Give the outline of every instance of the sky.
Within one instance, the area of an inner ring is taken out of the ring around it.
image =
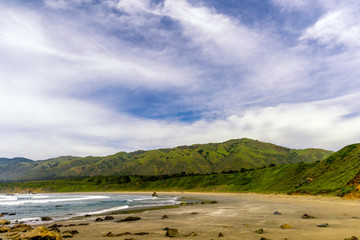
[[[0,8],[0,157],[25,157],[37,160],[66,155],[83,156],[103,156],[122,151],[146,150],[201,143],[218,142],[246,137],[293,148],[322,148],[336,151],[349,144],[359,142],[360,132],[360,17],[360,1],[354,0],[127,0],[1,0]]]

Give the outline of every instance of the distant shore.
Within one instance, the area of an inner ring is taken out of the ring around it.
[[[194,239],[217,239],[222,236],[226,239],[258,239],[262,237],[266,239],[292,239],[296,240],[311,239],[343,239],[353,236],[360,237],[358,227],[360,223],[360,210],[357,200],[347,200],[336,197],[272,195],[267,194],[217,193],[171,192],[158,192],[159,196],[164,195],[180,197],[184,199],[195,199],[197,203],[191,204],[185,204],[176,208],[163,208],[155,210],[144,210],[140,212],[128,212],[120,214],[110,214],[115,220],[103,221],[95,221],[99,216],[80,217],[57,222],[61,233],[68,230],[76,230],[80,233],[74,235],[74,239],[105,239],[105,235],[114,239],[134,239],[138,240],[145,239],[151,240],[160,239],[169,239],[163,229],[170,228],[176,228],[179,234],[178,239],[186,239],[194,237]],[[114,193],[125,194],[149,194],[153,192],[106,192],[106,194]],[[127,217],[140,217],[137,221],[115,222]],[[279,227],[284,224],[288,224],[290,228],[283,229]],[[301,218],[305,214],[315,218],[307,219]],[[6,233],[1,233],[0,238],[7,239]],[[49,227],[55,223],[44,224]],[[104,214],[101,218],[106,218]],[[201,204],[202,200],[206,203]]]

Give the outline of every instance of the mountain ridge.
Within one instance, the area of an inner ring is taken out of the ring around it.
[[[18,181],[56,179],[90,176],[107,175],[169,175],[183,172],[204,174],[213,172],[232,171],[238,171],[242,169],[260,168],[272,164],[278,165],[291,163],[320,161],[330,155],[333,152],[327,150],[310,148],[311,149],[293,149],[246,138],[240,139],[233,139],[220,143],[196,144],[188,146],[180,146],[172,148],[155,149],[146,151],[140,150],[133,152],[119,152],[112,155],[101,157],[92,157],[94,156],[80,157],[66,156],[45,160],[28,162],[28,161],[13,163],[10,169],[9,164],[0,163],[0,180],[5,181]]]

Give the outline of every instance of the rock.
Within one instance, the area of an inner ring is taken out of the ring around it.
[[[192,212],[191,214],[195,215],[199,213],[197,212]]]
[[[74,236],[72,234],[67,232],[68,233],[63,233],[62,236],[64,238],[71,238]]]
[[[125,232],[123,233],[117,234],[116,236],[130,235],[132,234],[129,232]]]
[[[0,217],[3,217],[5,215],[1,214],[0,213]]]
[[[192,232],[189,234],[184,236],[187,237],[194,237],[198,235],[197,233],[193,232]]]
[[[117,237],[111,232],[109,232],[102,237]]]
[[[282,213],[277,211],[276,211],[272,214],[277,215],[282,215]]]
[[[52,218],[45,216],[46,217],[41,217],[41,221],[51,221],[52,219]]]
[[[123,240],[136,240],[133,238],[126,238]]]
[[[13,232],[24,232],[28,231],[32,229],[31,225],[29,225],[21,223],[21,224],[14,225],[11,229],[10,231]]]
[[[0,219],[0,225],[6,225],[10,224],[10,221],[5,219]]]
[[[218,237],[219,238],[224,237],[223,233],[219,232]]]
[[[264,237],[261,237],[260,240],[272,240]]]
[[[132,216],[128,216],[130,217],[125,217],[127,218],[119,220],[116,222],[122,222],[133,221],[137,221],[141,219],[141,217],[134,216],[136,217]]]
[[[179,204],[184,205],[188,204],[184,201],[183,201]]]
[[[166,236],[169,237],[177,237],[179,236],[179,232],[178,229],[174,228],[170,228],[172,229],[168,229],[166,233]]]
[[[105,221],[102,219],[102,218],[96,218],[95,222]]]
[[[0,233],[3,233],[8,232],[12,229],[11,228],[7,226],[4,226],[0,228]]]
[[[319,227],[328,227],[328,223],[325,223],[317,225]]]
[[[7,215],[12,216],[16,215],[16,213],[10,213]]]
[[[358,238],[354,236],[347,238],[343,239],[345,240],[358,240]]]
[[[151,233],[145,232],[139,232],[137,233],[132,234],[135,235],[140,235],[140,236],[144,235],[148,235]]]
[[[64,233],[69,233],[73,235],[78,234],[80,233],[76,230],[67,230],[62,233],[66,234]]]
[[[169,217],[167,215],[163,215],[162,218],[163,219],[167,219]]]
[[[85,217],[91,217],[91,215],[90,214],[86,214]]]
[[[63,227],[63,225],[61,224],[54,224],[49,227],[51,229],[52,228],[56,228]]]
[[[170,229],[171,228],[166,227],[162,229],[162,230],[166,231]]]
[[[152,197],[158,197],[157,193],[155,192],[153,192]]]
[[[210,204],[217,204],[219,202],[215,201],[211,201],[211,202],[208,203]]]
[[[114,217],[110,216],[106,216],[104,219],[105,221],[114,220]]]
[[[8,213],[6,212],[2,212],[1,215],[8,215]]]
[[[254,232],[256,233],[261,234],[265,231],[263,229],[259,229]]]
[[[292,226],[288,224],[283,224],[279,227],[283,229],[288,229],[292,228]]]
[[[48,229],[45,227],[41,226],[34,229],[29,232],[27,232],[23,235],[20,236],[19,240],[61,240],[62,238],[62,237],[58,232],[52,231]]]
[[[300,218],[305,219],[313,219],[316,217],[306,214],[305,214]]]

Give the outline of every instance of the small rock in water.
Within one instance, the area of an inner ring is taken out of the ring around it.
[[[223,233],[221,231],[220,233],[219,231],[218,238],[224,237]]]
[[[306,214],[305,214],[300,218],[305,219],[313,219],[316,217]]]
[[[45,216],[47,217],[41,217],[41,221],[51,221],[52,219],[52,218]]]
[[[153,192],[152,197],[158,197],[157,193],[155,192]]]
[[[259,229],[254,232],[256,233],[261,234],[265,231],[263,229]]]
[[[11,215],[12,216],[17,214],[15,213],[10,213],[7,215]]]
[[[96,218],[95,222],[99,222],[104,220],[101,218]]]
[[[328,223],[325,223],[317,225],[319,227],[328,227]]]
[[[358,238],[354,236],[347,238],[343,239],[345,240],[358,240]]]
[[[177,237],[179,236],[179,232],[178,229],[174,228],[170,228],[172,229],[168,229],[166,233],[166,236],[169,237]]]
[[[277,215],[282,215],[282,213],[277,211],[276,211],[272,214]]]
[[[288,224],[283,224],[279,227],[283,229],[288,229],[292,228],[292,226]]]

